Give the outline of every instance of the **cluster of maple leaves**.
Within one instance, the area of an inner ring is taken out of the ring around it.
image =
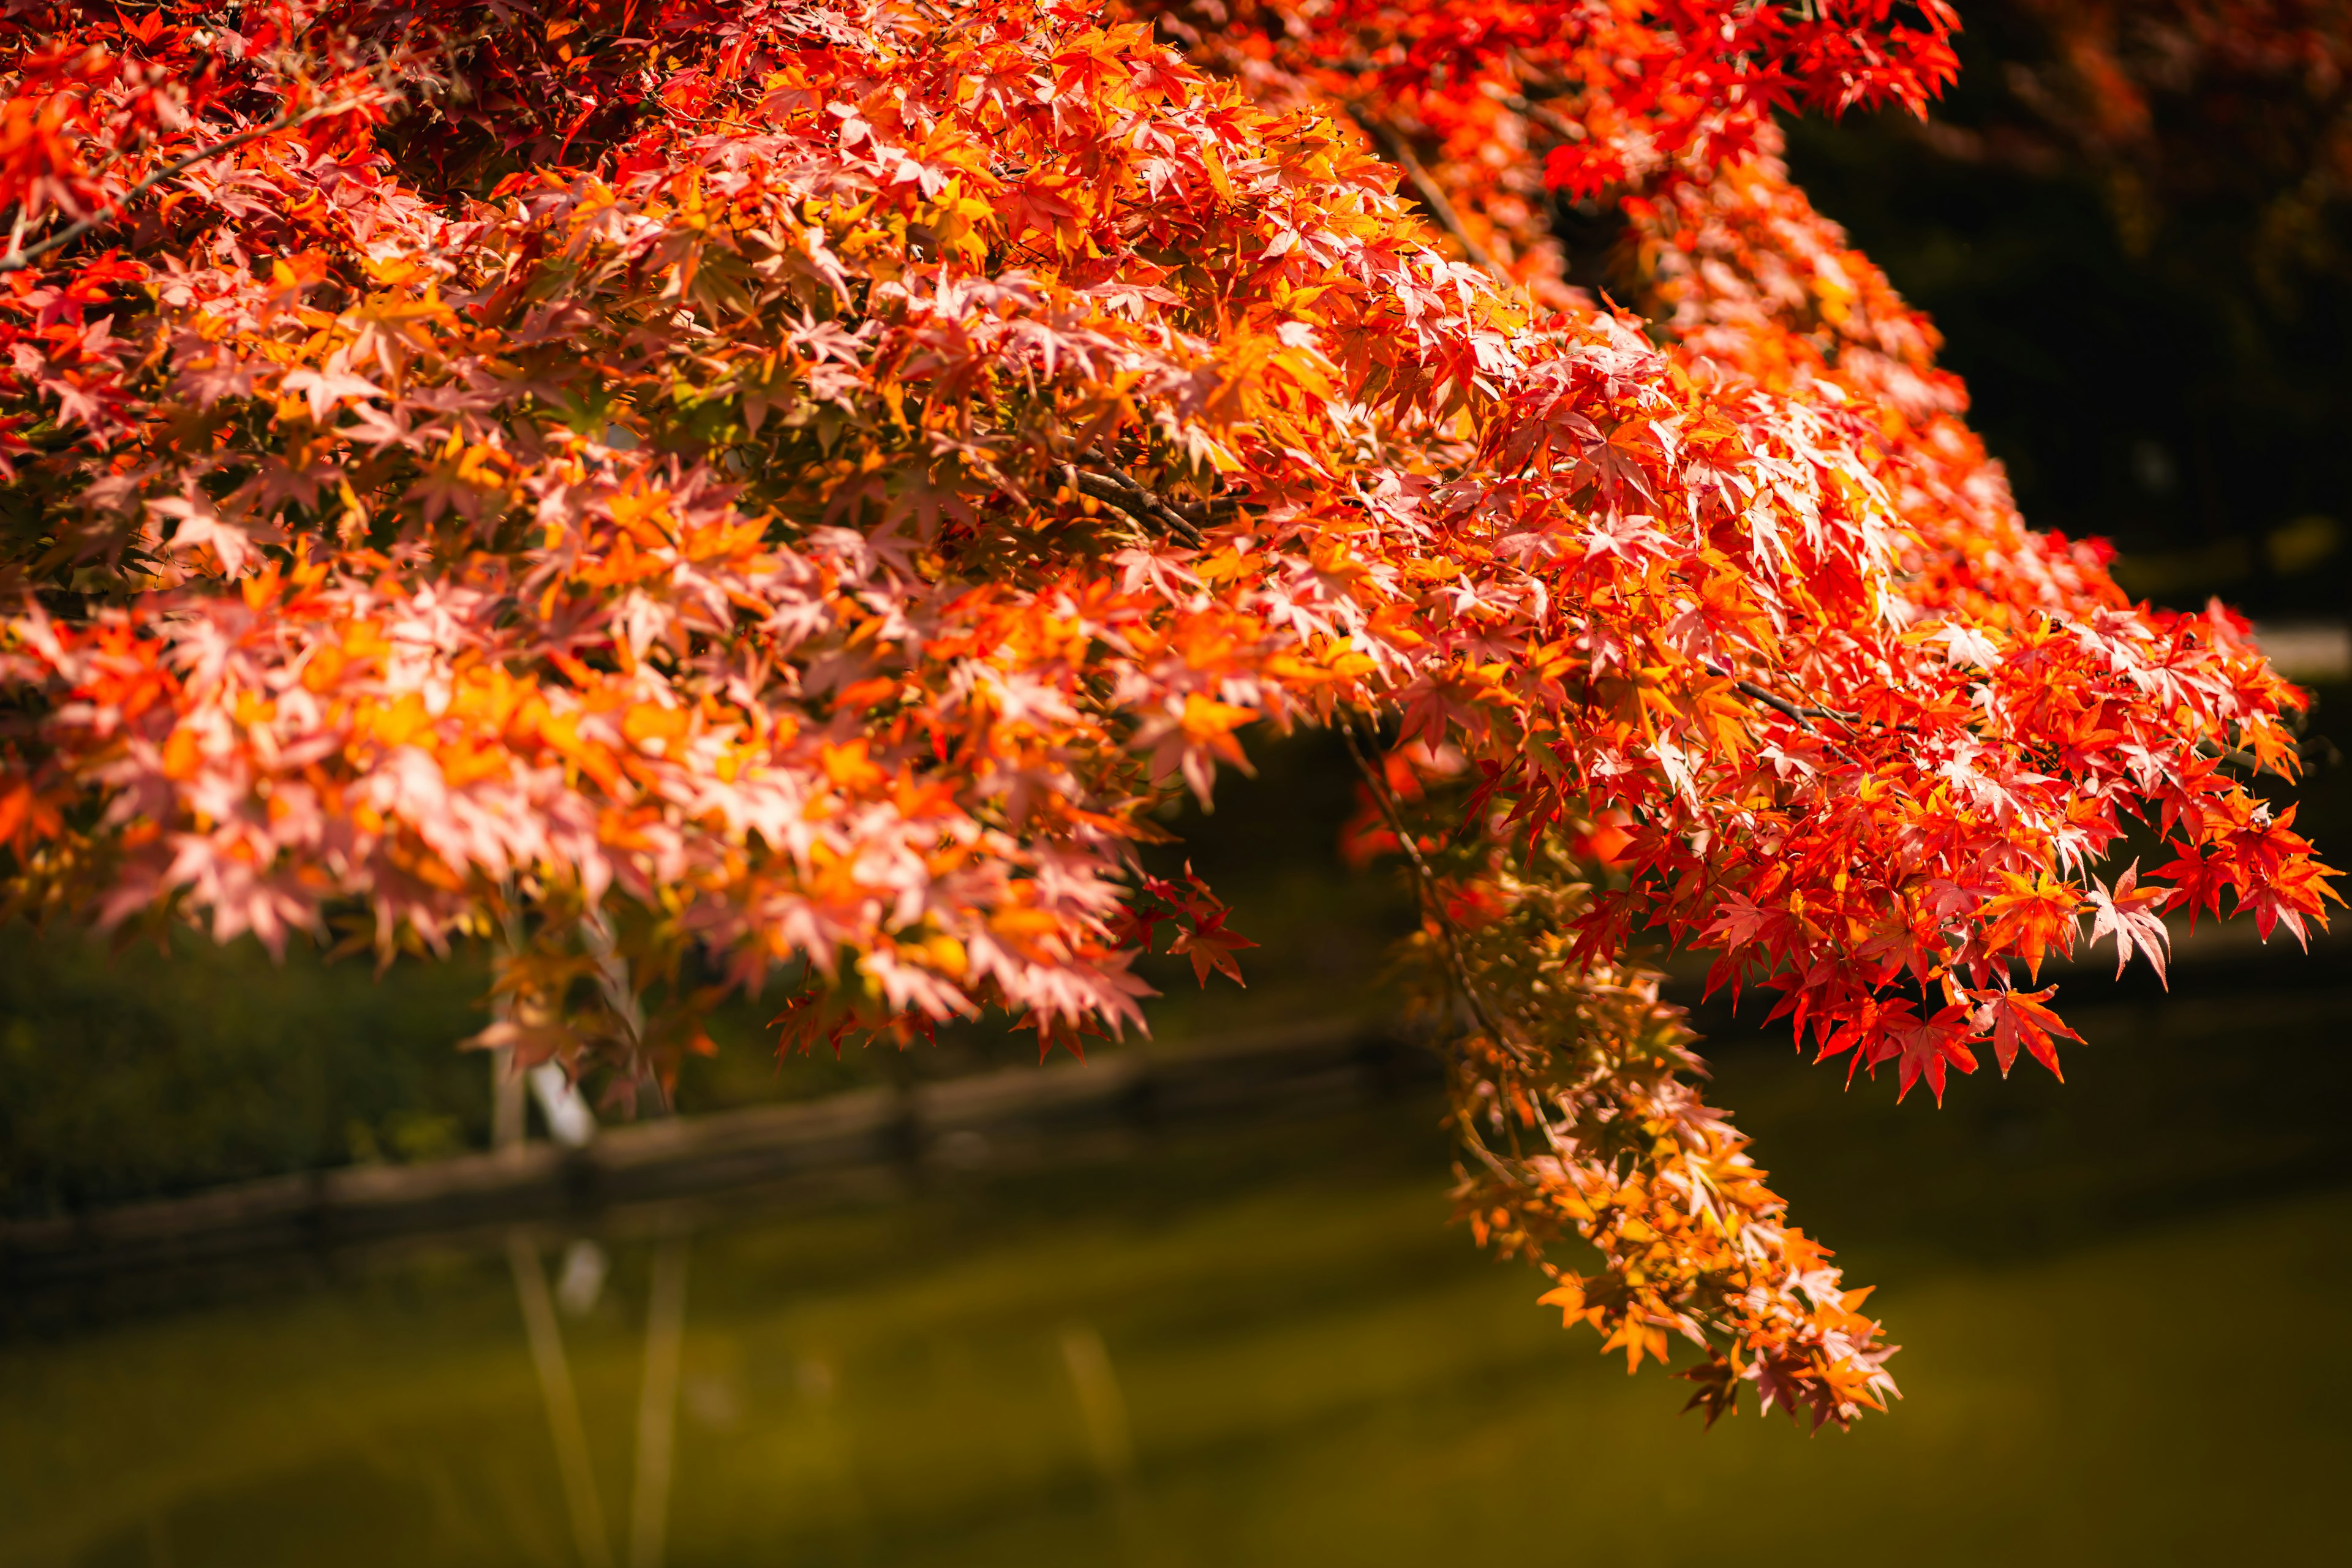
[[[1880,1331],[1696,1088],[1688,1034],[1633,952],[1650,931],[1715,952],[1717,984],[1763,985],[1826,1056],[1928,1083],[2069,1037],[2032,975],[2092,927],[2162,963],[2164,909],[2234,904],[2298,934],[2323,914],[2326,874],[2248,773],[2294,773],[2296,696],[2225,611],[2178,616],[2127,604],[2090,547],[2026,531],[1920,321],[1786,179],[1773,112],[1924,100],[1950,77],[1952,15],[1939,4],[1320,4],[1166,10],[1012,0],[649,0],[566,7],[426,0],[116,8],[34,0],[4,23],[0,138],[0,823],[12,909],[110,923],[192,916],[223,938],[337,930],[383,952],[483,935],[503,943],[501,1043],[658,1079],[726,992],[797,973],[788,1045],[1004,1011],[1052,1043],[1141,1024],[1133,960],[1163,925],[1204,976],[1245,945],[1208,888],[1144,875],[1156,807],[1243,762],[1245,727],[1339,726],[1362,753],[1374,843],[1403,852],[1426,912],[1408,963],[1453,1060],[1465,1216],[1638,1364],[1685,1337],[1710,1415],[1751,1384],[1767,1404],[1843,1423],[1891,1391]],[[1546,205],[1601,199],[1622,216],[1643,295],[1609,305],[1572,284]],[[2137,817],[2173,857],[2144,876],[2093,871]],[[1580,1273],[1544,1254],[1570,1237],[1595,1249]]]

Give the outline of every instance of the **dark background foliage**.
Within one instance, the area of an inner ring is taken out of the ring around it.
[[[1927,126],[1897,115],[1793,124],[1790,162],[1799,182],[1946,333],[1945,361],[1972,389],[1974,423],[2009,469],[2021,510],[2035,525],[2112,540],[2124,554],[2119,575],[2132,592],[2185,608],[2217,592],[2256,616],[2342,616],[2352,594],[2344,522],[2352,499],[2352,386],[2343,370],[2352,360],[2352,231],[2322,143],[2338,105],[2285,81],[2268,93],[2198,79],[2150,96],[2151,121],[2142,136],[2120,144],[2071,113],[2056,42],[2020,0],[1968,6],[1961,76]]]

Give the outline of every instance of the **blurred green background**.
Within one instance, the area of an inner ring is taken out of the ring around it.
[[[1652,1370],[1634,1379],[1533,1304],[1538,1281],[1444,1225],[1445,1153],[1428,1098],[1172,1137],[1121,1161],[1000,1182],[943,1181],[898,1201],[823,1214],[721,1212],[689,1238],[671,1563],[1165,1563],[1811,1561],[2103,1563],[2325,1560],[2337,1537],[2352,1366],[2340,1347],[2352,1263],[2347,1248],[2345,982],[2320,964],[2242,968],[2225,962],[2184,969],[2172,997],[2106,987],[2075,1016],[2093,1043],[2070,1053],[2065,1086],[2036,1072],[1958,1085],[1943,1110],[1867,1086],[1849,1094],[1776,1045],[1725,1042],[1717,1079],[1808,1222],[1832,1239],[1894,1329],[1906,1401],[1843,1435],[1741,1416],[1709,1431],[1674,1413],[1684,1391]],[[345,1260],[105,1322],[20,1332],[0,1347],[0,1539],[23,1564],[575,1563],[549,1427],[504,1258],[455,1245],[394,1258]],[[629,1489],[653,1247],[644,1218],[598,1232],[614,1268],[592,1308],[562,1323],[604,1509],[617,1532]],[[541,1237],[550,1267],[572,1235]]]
[[[690,1238],[670,1563],[1056,1563],[1811,1561],[2176,1563],[2339,1556],[2352,1321],[2350,970],[2338,945],[2307,958],[2221,942],[2186,954],[2172,993],[2071,973],[2069,1082],[1979,1075],[1936,1107],[1839,1080],[1709,1010],[1718,1086],[1810,1228],[1827,1238],[1891,1324],[1906,1402],[1843,1436],[1741,1418],[1704,1432],[1656,1373],[1629,1380],[1532,1304],[1538,1282],[1444,1226],[1448,1154],[1426,1098],[1168,1136],[1116,1161],[1014,1179],[938,1181],[893,1201],[823,1212],[707,1210]],[[2045,48],[2024,9],[1971,8],[1968,71],[1937,137],[1890,121],[1795,127],[1791,162],[1816,199],[1944,328],[1988,438],[2036,521],[2116,540],[2132,590],[2183,606],[2218,591],[2268,620],[2342,624],[2352,595],[2343,522],[2352,503],[2352,275],[2328,243],[2300,243],[2285,263],[2254,245],[2285,172],[2141,190],[2095,159],[1985,157],[2024,113],[2009,65]],[[451,1240],[385,1254],[306,1257],[196,1289],[161,1280],[84,1313],[53,1297],[0,1300],[0,1563],[78,1564],[579,1563],[508,1260],[493,1242]],[[347,1162],[420,1162],[488,1142],[488,1064],[451,1047],[482,1025],[480,956],[389,973],[179,938],[169,953],[0,929],[0,1217],[27,1219]],[[1181,830],[1249,936],[1247,993],[1157,966],[1154,1033],[1168,1047],[1307,1019],[1382,1017],[1379,955],[1411,913],[1392,881],[1350,878],[1335,853],[1351,788],[1341,757],[1312,737],[1255,748],[1261,768]],[[613,1273],[563,1323],[603,1507],[617,1542],[625,1529],[655,1221],[624,1215],[533,1238],[551,1268],[593,1239]],[[720,1019],[719,1057],[689,1063],[677,1100],[689,1112],[1022,1061],[1024,1040],[963,1030],[932,1049],[772,1061],[761,1026],[774,998]],[[2340,864],[2352,839],[2352,791],[2340,766],[2310,781],[2302,822]],[[2314,729],[2352,750],[2341,678],[2318,686]]]

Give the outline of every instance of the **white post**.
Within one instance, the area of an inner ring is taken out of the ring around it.
[[[493,1100],[492,1149],[502,1153],[521,1150],[527,1136],[527,1086],[511,1046],[502,1046],[491,1052]]]
[[[535,1245],[520,1226],[509,1232],[509,1253],[530,1351],[547,1411],[575,1540],[583,1568],[614,1568],[611,1543],[597,1492],[583,1421],[551,1297]]]
[[[540,1064],[529,1070],[528,1080],[554,1140],[567,1148],[582,1149],[593,1140],[597,1125],[593,1111],[561,1064],[550,1061]]]

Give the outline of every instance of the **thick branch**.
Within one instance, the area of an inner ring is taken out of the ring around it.
[[[1063,464],[1056,473],[1061,481],[1080,494],[1113,507],[1147,526],[1157,528],[1198,549],[1204,542],[1199,527],[1173,505],[1124,474],[1115,470],[1083,468]]]

